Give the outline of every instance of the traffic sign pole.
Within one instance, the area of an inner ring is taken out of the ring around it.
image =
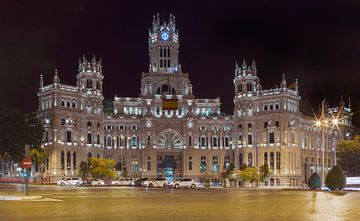
[[[26,173],[25,180],[25,196],[28,196],[29,194],[29,185],[28,187],[29,181],[29,177],[28,170],[29,169],[25,168],[25,175]]]
[[[29,173],[29,169],[27,168],[31,168],[32,162],[30,157],[29,156],[30,145],[25,145],[25,157],[22,162],[22,165],[25,170],[24,176],[25,186],[25,196],[28,196],[29,194],[29,178],[30,174]]]

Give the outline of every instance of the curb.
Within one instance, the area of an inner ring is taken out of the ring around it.
[[[35,200],[42,199],[42,196],[20,196],[9,195],[5,196],[0,196],[0,201],[2,200],[13,201],[28,200]]]

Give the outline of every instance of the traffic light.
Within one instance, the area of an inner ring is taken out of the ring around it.
[[[22,174],[24,178],[29,178],[30,176],[30,172],[29,172],[25,170],[23,170]]]

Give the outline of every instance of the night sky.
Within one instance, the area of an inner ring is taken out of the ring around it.
[[[28,111],[35,111],[37,107],[37,93],[40,73],[44,75],[45,84],[51,83],[55,67],[59,70],[60,82],[75,85],[79,58],[84,54],[88,57],[95,55],[102,58],[104,75],[104,93],[106,99],[111,99],[115,96],[138,96],[140,92],[140,83],[141,73],[148,71],[148,30],[151,26],[153,14],[158,13],[167,20],[170,13],[176,16],[176,24],[180,34],[180,61],[183,71],[189,73],[194,89],[195,96],[199,98],[221,98],[223,112],[232,113],[234,67],[236,59],[240,64],[245,57],[248,62],[255,59],[263,88],[273,88],[280,83],[282,74],[286,74],[288,83],[298,78],[304,112],[316,108],[324,97],[332,105],[338,104],[341,94],[345,99],[352,98],[352,106],[355,111],[360,110],[360,75],[360,2],[353,1],[338,1],[339,5],[328,1],[227,1],[191,1],[105,1],[78,0],[56,1],[9,1],[0,1],[0,107],[11,108],[22,108]]]

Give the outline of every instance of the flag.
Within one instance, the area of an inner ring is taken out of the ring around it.
[[[163,99],[163,104],[162,109],[165,110],[177,110],[178,108],[178,99]]]

